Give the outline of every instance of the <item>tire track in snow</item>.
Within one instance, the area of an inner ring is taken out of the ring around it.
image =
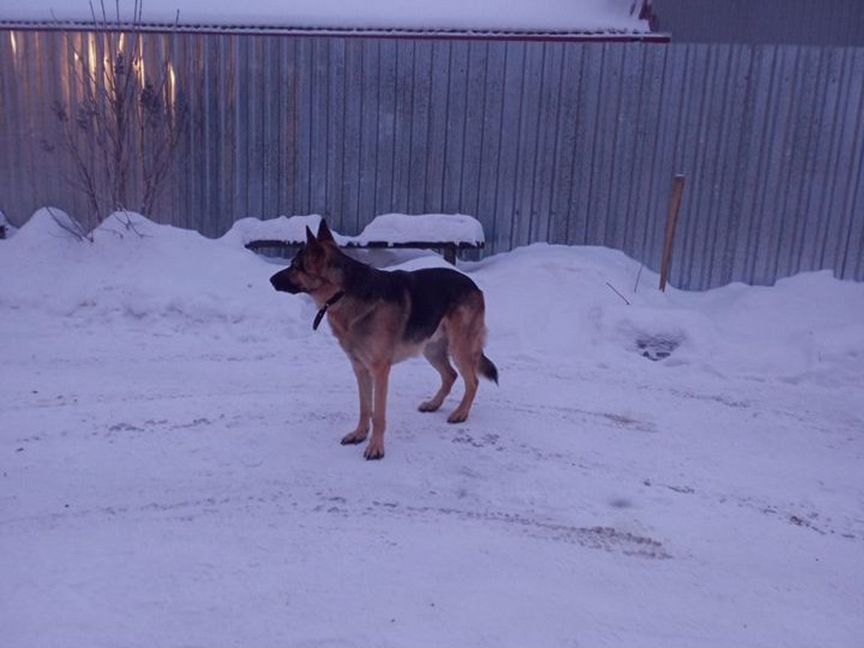
[[[490,523],[503,527],[510,531],[517,531],[534,538],[578,545],[584,548],[607,551],[641,558],[668,559],[672,557],[660,541],[606,526],[577,526],[539,520],[522,514],[490,510],[479,511],[443,506],[427,506],[405,505],[395,502],[373,500],[365,505],[361,504],[360,514],[364,516],[376,516],[385,515],[399,518],[433,520],[443,518],[450,518],[465,522]],[[348,518],[356,514],[358,506],[350,507],[346,498],[334,495],[315,508],[315,512],[324,512]]]
[[[151,518],[155,515],[174,522],[190,522],[200,517],[259,511],[263,508],[276,508],[275,515],[334,516],[345,519],[364,517],[390,517],[410,522],[448,519],[466,523],[479,523],[545,541],[568,543],[588,549],[599,550],[647,559],[668,559],[672,557],[660,541],[607,526],[578,526],[545,521],[524,514],[490,510],[472,510],[445,506],[413,505],[374,500],[350,503],[342,496],[324,496],[320,494],[304,496],[302,503],[285,489],[259,495],[209,497],[170,502],[158,502],[121,506],[105,506],[79,510],[67,508],[62,511],[19,517],[0,522],[0,528],[6,532],[31,531],[34,527],[53,528],[76,521],[93,524]]]

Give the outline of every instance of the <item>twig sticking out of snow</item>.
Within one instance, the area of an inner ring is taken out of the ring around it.
[[[627,305],[630,305],[630,302],[614,287],[611,283],[607,281],[606,284],[609,288],[615,292]]]
[[[51,207],[46,207],[56,225],[61,229],[80,241],[88,241],[92,243],[94,241],[92,233],[88,232],[84,226],[78,221],[72,217],[63,218],[56,213]]]
[[[644,263],[643,262],[640,266],[634,285],[633,291],[635,294],[638,290],[638,287],[644,265]]]

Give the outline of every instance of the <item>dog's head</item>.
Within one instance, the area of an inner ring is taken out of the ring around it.
[[[307,226],[306,231],[307,241],[296,254],[289,267],[275,274],[269,280],[276,290],[293,294],[302,293],[313,293],[332,284],[333,280],[327,271],[328,267],[328,258],[338,251],[331,232],[322,218],[316,236]]]

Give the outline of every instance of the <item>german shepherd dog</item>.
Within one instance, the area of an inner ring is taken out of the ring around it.
[[[438,411],[458,376],[448,360],[451,356],[464,381],[465,392],[461,402],[448,418],[450,424],[466,421],[478,388],[478,374],[498,383],[498,368],[482,353],[486,331],[484,319],[485,306],[483,294],[471,279],[455,270],[439,268],[412,271],[382,271],[355,260],[340,251],[323,218],[316,235],[307,227],[307,241],[292,260],[291,266],[273,275],[269,281],[277,291],[309,294],[319,308],[313,327],[317,328],[325,313],[335,336],[351,362],[357,381],[359,396],[359,420],[356,428],[341,440],[342,445],[362,443],[368,436],[371,419],[372,435],[364,453],[367,460],[383,459],[388,380],[392,364],[422,353],[441,376],[441,385],[434,397],[418,405],[421,412]]]

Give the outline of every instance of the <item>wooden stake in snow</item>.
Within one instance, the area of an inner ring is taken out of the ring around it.
[[[670,209],[666,229],[666,233],[664,247],[661,260],[660,278],[659,289],[664,292],[668,278],[671,264],[673,242],[677,225],[678,215],[682,199],[685,181],[685,176],[676,174],[673,178],[672,190],[670,200]]]

